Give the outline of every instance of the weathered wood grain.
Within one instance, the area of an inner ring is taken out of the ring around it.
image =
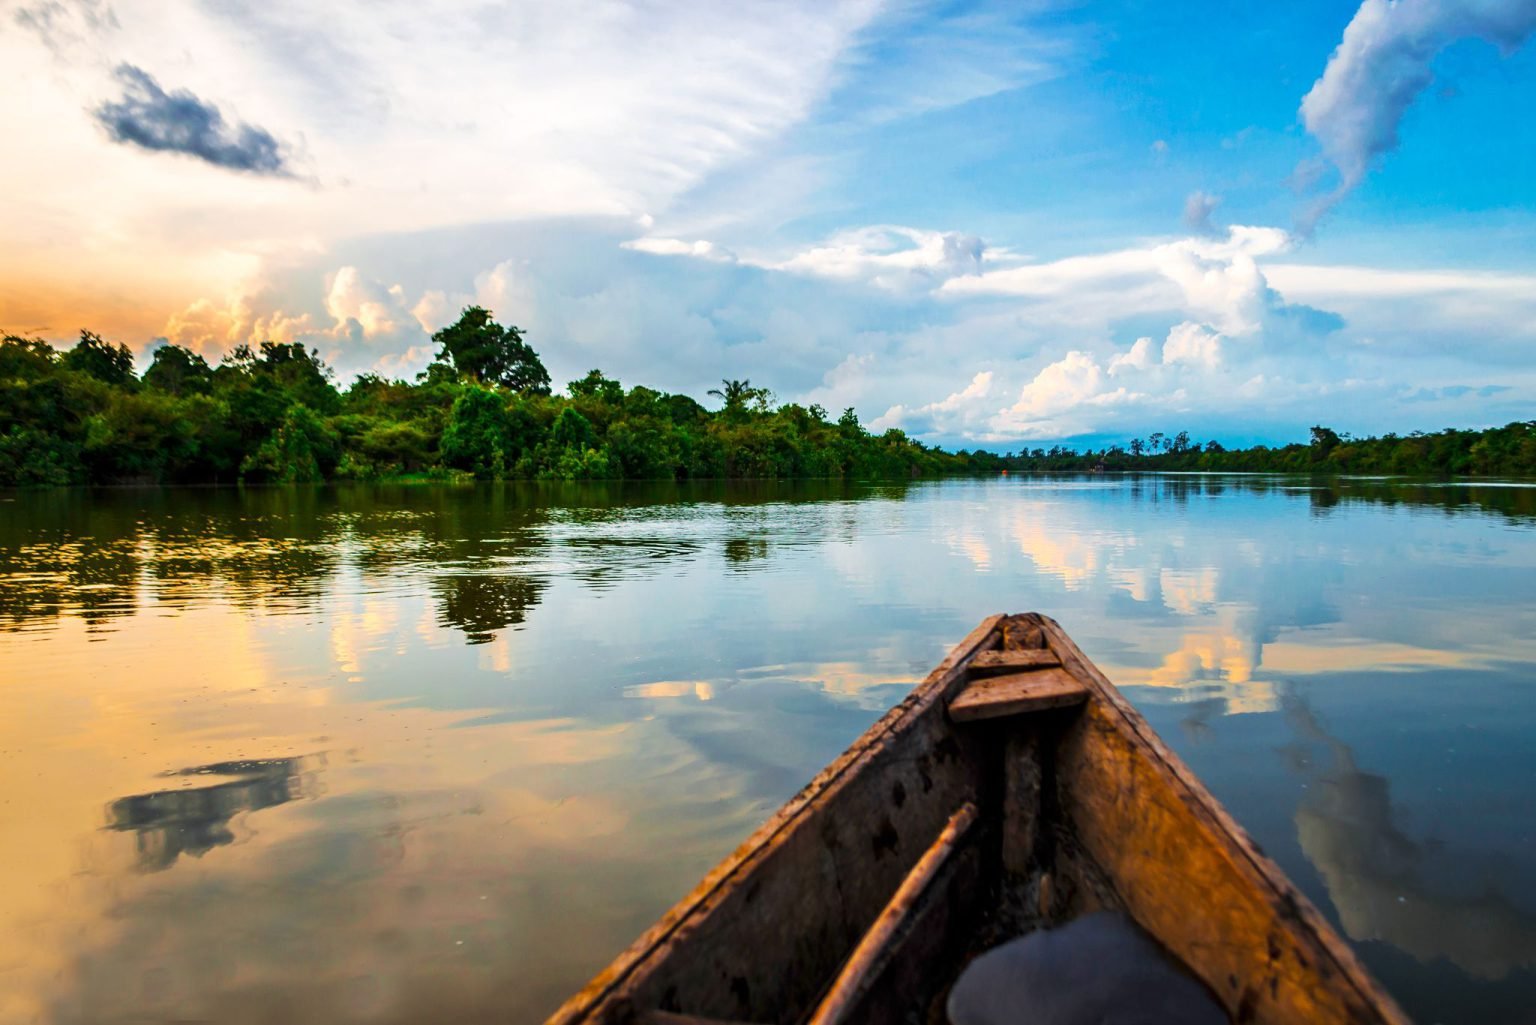
[[[970,662],[969,675],[973,679],[985,676],[1022,672],[1034,669],[1060,666],[1059,658],[1050,649],[1014,649],[979,652]]]
[[[1045,668],[1030,672],[987,677],[971,681],[948,705],[949,717],[957,723],[1024,714],[1041,710],[1084,703],[1090,694],[1086,684],[1061,668]]]

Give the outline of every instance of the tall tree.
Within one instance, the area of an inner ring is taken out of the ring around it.
[[[134,382],[132,352],[123,344],[114,345],[105,341],[96,333],[82,329],[79,342],[63,356],[63,363],[70,369],[81,372],[111,385],[125,386]]]
[[[459,373],[485,384],[498,384],[523,393],[549,394],[551,378],[535,350],[524,341],[521,330],[514,326],[503,326],[495,322],[490,311],[477,305],[464,308],[459,320],[432,335],[432,340],[441,346],[437,359],[450,361]]]
[[[752,387],[749,379],[737,380],[722,380],[720,389],[710,389],[707,394],[721,398],[724,405],[723,412],[730,418],[735,419],[740,417],[746,410],[749,403],[757,402],[760,406],[772,396],[768,389]]]
[[[142,380],[147,387],[174,395],[205,394],[211,389],[213,372],[202,355],[177,345],[167,344],[154,351],[151,365],[146,371]]]

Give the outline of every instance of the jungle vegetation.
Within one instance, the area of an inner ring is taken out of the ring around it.
[[[1274,448],[1260,445],[1244,449],[1226,449],[1218,441],[1192,442],[1187,432],[1162,433],[1097,450],[1078,451],[1056,446],[1002,456],[1003,468],[1027,472],[1066,471],[1182,471],[1443,476],[1536,476],[1536,421],[1523,421],[1485,430],[1446,429],[1439,432],[1357,438],[1317,424],[1310,428],[1309,441]]]
[[[1229,451],[1213,440],[1200,445],[1182,431],[1090,452],[1057,447],[1005,454],[938,450],[894,430],[870,433],[850,408],[835,419],[818,405],[777,404],[771,392],[746,380],[728,380],[708,393],[721,407],[712,411],[686,395],[625,386],[596,369],[554,394],[547,369],[518,328],[497,324],[489,310],[471,305],[457,322],[434,334],[436,359],[412,382],[363,374],[342,390],[317,352],[297,343],[240,344],[215,365],[177,344],[159,347],[142,377],[135,374],[131,350],[88,331],[63,353],[39,338],[0,337],[0,486],[143,483],[308,482],[345,479],[478,477],[540,479],[883,478],[974,472],[1080,470],[1199,470],[1536,476],[1536,421],[1487,430],[1357,439],[1318,425],[1306,444]]]
[[[61,353],[41,339],[7,336],[0,340],[0,486],[134,483],[310,482],[335,479],[438,478],[615,479],[909,477],[971,469],[967,457],[924,446],[897,430],[869,433],[850,408],[834,419],[822,407],[775,403],[772,393],[745,380],[723,381],[714,412],[688,396],[624,385],[595,370],[553,395],[548,371],[518,328],[496,324],[489,310],[472,306],[453,324],[434,334],[437,357],[413,382],[363,375],[341,390],[318,352],[295,342],[237,346],[215,366],[184,346],[158,347],[142,377],[135,375],[131,351],[86,330],[74,347]]]

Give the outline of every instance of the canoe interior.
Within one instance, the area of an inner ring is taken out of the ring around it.
[[[1036,614],[988,617],[917,687],[705,878],[694,890],[551,1018],[550,1025],[656,1023],[941,1023],[948,988],[967,959],[1008,938],[1106,907],[1129,914],[1208,987],[1237,1023],[1407,1023],[1338,937],[1052,620]]]

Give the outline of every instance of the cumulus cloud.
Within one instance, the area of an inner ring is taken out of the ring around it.
[[[1016,402],[999,413],[992,421],[995,437],[1028,438],[1058,436],[1080,433],[1092,426],[1082,418],[1088,409],[1132,401],[1137,398],[1124,387],[1108,387],[1105,373],[1095,358],[1087,352],[1072,350],[1060,359],[1047,365],[1023,387]]]
[[[1184,322],[1172,327],[1162,347],[1162,362],[1167,365],[1185,364],[1208,367],[1216,367],[1222,363],[1223,336],[1204,325],[1192,322]]]
[[[953,296],[980,295],[1015,296],[1058,305],[1091,318],[1100,316],[1106,301],[1121,315],[1178,311],[1193,314],[1234,335],[1254,332],[1263,307],[1275,301],[1258,269],[1257,260],[1284,252],[1292,243],[1287,233],[1277,228],[1233,225],[1223,238],[1192,237],[1146,247],[1007,268],[945,281],[940,292]]]
[[[306,337],[321,329],[309,314],[291,314],[275,307],[273,298],[264,292],[251,295],[240,295],[224,302],[203,298],[193,302],[180,312],[170,316],[164,328],[163,340],[215,357],[236,345],[267,340],[286,343]]]
[[[254,284],[224,302],[200,298],[167,320],[162,339],[216,358],[239,343],[254,345],[263,341],[296,342],[316,348],[345,374],[365,371],[406,374],[419,370],[432,357],[428,336],[441,323],[429,326],[423,315],[441,313],[433,301],[445,299],[441,294],[421,295],[413,303],[402,284],[385,285],[349,265],[320,276],[319,311],[285,309],[274,288]]]
[[[121,100],[100,105],[93,115],[114,141],[153,151],[183,154],[224,169],[266,176],[292,177],[292,171],[282,145],[269,131],[246,123],[229,125],[218,107],[183,89],[167,93],[150,74],[131,64],[120,64],[115,75],[124,92]]]
[[[357,341],[371,340],[396,335],[407,322],[413,328],[420,328],[407,302],[403,287],[397,284],[388,287],[364,277],[356,267],[348,266],[339,269],[331,277],[325,300],[326,311],[337,324],[333,330]]]
[[[818,404],[835,412],[854,406],[867,392],[876,361],[874,353],[850,354],[825,374],[820,385],[807,393],[804,400],[808,404]]]
[[[1432,61],[1441,50],[1458,39],[1473,37],[1489,40],[1507,52],[1519,47],[1536,29],[1536,0],[1365,0],[1346,28],[1323,73],[1303,99],[1300,108],[1301,119],[1340,174],[1339,186],[1302,213],[1302,230],[1310,230],[1327,211],[1362,181],[1374,163],[1398,145],[1400,124],[1411,103],[1433,82]]]
[[[1152,366],[1156,359],[1153,349],[1154,343],[1150,337],[1141,337],[1136,340],[1128,351],[1115,355],[1108,366],[1108,372],[1112,377],[1147,369]]]
[[[951,394],[944,399],[909,410],[900,404],[891,407],[871,424],[872,429],[883,430],[893,427],[901,427],[918,434],[930,435],[934,434],[963,435],[972,431],[980,419],[979,414],[990,412],[988,401],[993,394],[994,373],[990,370],[977,372],[965,388]]]
[[[888,409],[881,422],[923,435],[962,436],[989,442],[1057,438],[1114,430],[1117,423],[1197,409],[1230,413],[1266,397],[1273,381],[1289,379],[1287,400],[1305,392],[1331,336],[1344,325],[1337,315],[1289,301],[1271,286],[1260,263],[1289,251],[1290,238],[1284,230],[1234,225],[1219,238],[1191,237],[1139,248],[1008,268],[946,282],[941,296],[985,296],[1022,301],[1043,342],[1027,361],[987,371],[991,389],[1032,363],[1013,403],[1002,406],[985,390],[958,392],[928,404],[897,403]],[[1119,323],[1165,317],[1163,333],[1138,336],[1127,348],[1106,344],[1103,336]],[[1055,344],[1068,350],[1052,356]]]

